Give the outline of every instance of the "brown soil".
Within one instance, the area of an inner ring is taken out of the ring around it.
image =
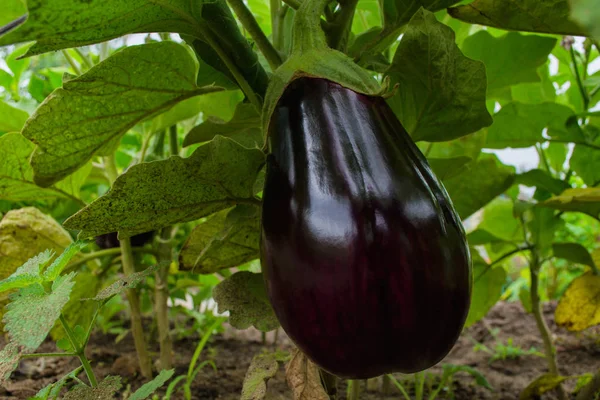
[[[525,312],[518,303],[498,303],[483,321],[466,330],[456,346],[444,361],[430,370],[432,384],[439,377],[443,364],[468,365],[484,375],[493,388],[493,392],[476,385],[474,380],[469,374],[462,372],[456,375],[450,388],[441,392],[439,399],[518,399],[520,392],[535,378],[546,372],[546,362],[544,358],[534,355],[527,355],[490,362],[491,355],[483,351],[473,351],[476,340],[493,350],[498,342],[505,344],[511,338],[514,345],[527,350],[532,346],[541,352],[543,347],[533,317]],[[238,331],[227,329],[225,333],[212,339],[200,359],[212,358],[217,366],[217,372],[208,366],[198,375],[192,387],[192,399],[210,399],[235,400],[239,399],[245,373],[253,356],[263,350],[290,350],[292,346],[288,338],[281,332],[276,346],[272,344],[273,332],[267,334],[267,345],[262,345],[260,333],[254,330]],[[570,376],[596,371],[600,366],[600,336],[597,331],[589,331],[579,334],[573,334],[557,328],[553,319],[554,304],[546,304],[544,312],[556,342],[561,373]],[[122,375],[125,388],[137,389],[143,382],[136,371],[135,354],[131,336],[115,345],[114,337],[94,335],[89,350],[89,355],[97,375],[100,379],[108,375]],[[34,395],[41,388],[78,366],[77,359],[45,358],[24,360],[12,377],[11,383],[5,388],[0,388],[0,400],[25,399]],[[198,339],[197,337],[175,342],[176,375],[185,374]],[[285,382],[283,365],[275,378],[270,381],[267,399],[291,399],[292,395]],[[377,387],[378,382],[372,381],[366,393],[361,394],[361,399],[402,399],[401,394],[393,387],[390,395],[383,395]],[[57,351],[52,343],[45,343],[39,351],[44,352]],[[339,399],[345,399],[345,383],[339,383]],[[565,384],[570,393],[576,385],[574,379]],[[542,395],[543,400],[556,398],[553,393]],[[489,333],[494,327],[500,330],[495,338]],[[180,391],[171,399],[184,399]],[[407,380],[406,388],[411,393],[411,383]],[[397,374],[399,380],[408,378]],[[166,387],[157,393],[162,396]]]

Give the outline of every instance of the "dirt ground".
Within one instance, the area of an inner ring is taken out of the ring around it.
[[[431,369],[434,384],[443,364],[468,365],[483,374],[493,388],[493,392],[477,385],[468,373],[460,373],[455,376],[451,390],[443,390],[438,399],[495,399],[518,399],[520,392],[534,379],[546,371],[546,359],[536,355],[526,355],[489,362],[492,355],[483,351],[474,351],[475,340],[493,350],[498,342],[505,344],[509,341],[526,350],[533,346],[540,352],[543,348],[533,317],[522,309],[521,305],[516,303],[499,303],[490,312],[486,318],[465,331],[456,346],[443,362]],[[290,350],[293,346],[281,331],[276,345],[272,344],[273,333],[267,334],[267,345],[262,345],[260,333],[252,329],[240,332],[230,328],[223,335],[215,336],[203,353],[202,359],[210,358],[214,360],[218,370],[207,367],[197,377],[192,387],[192,399],[210,399],[235,400],[239,399],[245,373],[253,356],[263,350]],[[560,367],[562,374],[570,376],[596,371],[600,366],[600,331],[589,331],[578,334],[573,334],[557,328],[553,320],[554,304],[546,304],[544,312],[555,339]],[[79,365],[77,359],[45,358],[24,360],[12,377],[11,383],[5,388],[0,388],[0,400],[25,399],[34,395],[41,388]],[[92,339],[89,356],[98,377],[117,374],[123,376],[125,385],[134,390],[144,382],[136,372],[134,347],[130,336],[115,345],[114,337],[95,335]],[[194,337],[174,343],[176,368],[176,375],[185,374],[198,339]],[[292,395],[285,382],[283,365],[276,377],[269,382],[267,400],[291,399]],[[390,395],[383,395],[377,387],[377,382],[371,382],[370,389],[362,392],[361,399],[402,399],[400,392],[393,388]],[[53,344],[45,343],[39,351],[44,352],[56,351]],[[345,383],[339,383],[340,399],[345,399]],[[575,380],[566,383],[566,387],[570,392],[575,386]],[[555,399],[553,393],[545,394],[542,399]],[[495,338],[489,331],[496,328],[500,330]],[[183,399],[183,393],[179,392],[171,399]],[[165,387],[159,393],[162,399]],[[397,379],[406,378],[398,374]],[[407,390],[412,391],[408,383]]]

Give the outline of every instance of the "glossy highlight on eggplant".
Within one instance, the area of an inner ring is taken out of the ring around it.
[[[365,379],[392,372],[412,373],[432,367],[446,356],[460,335],[469,310],[471,290],[471,259],[462,224],[443,186],[432,172],[427,162],[383,98],[364,96],[325,79],[299,78],[288,86],[272,115],[269,130],[270,149],[263,197],[261,259],[268,295],[282,327],[299,348],[320,367],[340,377]]]

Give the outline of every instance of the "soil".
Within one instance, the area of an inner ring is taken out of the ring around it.
[[[498,343],[506,344],[512,341],[512,345],[527,350],[532,347],[543,352],[543,344],[539,336],[533,316],[525,312],[519,303],[501,303],[496,305],[483,320],[466,330],[450,354],[437,366],[428,371],[431,375],[428,381],[436,384],[444,364],[466,365],[479,371],[494,389],[490,390],[476,384],[472,376],[464,372],[456,374],[450,386],[440,392],[438,399],[482,399],[487,400],[518,399],[521,392],[530,382],[547,371],[547,364],[543,357],[527,354],[490,361],[492,355],[485,351],[474,351],[475,343],[479,342],[493,350]],[[209,399],[236,400],[240,398],[243,379],[253,356],[264,350],[292,350],[293,346],[283,332],[279,332],[277,344],[273,344],[274,332],[268,333],[266,345],[261,342],[261,334],[253,329],[238,331],[228,327],[224,334],[213,337],[200,359],[212,359],[217,367],[216,371],[207,366],[198,375],[191,389],[193,399]],[[549,303],[544,306],[545,317],[554,336],[561,373],[566,376],[578,375],[595,371],[600,367],[600,330],[589,330],[575,335],[559,328],[554,324],[553,313],[556,303]],[[89,356],[98,378],[117,374],[123,376],[124,392],[128,387],[133,391],[144,383],[136,368],[135,351],[130,335],[115,345],[115,337],[95,334],[89,347]],[[0,400],[17,399],[26,399],[42,388],[78,366],[78,359],[54,358],[32,359],[21,360],[19,368],[13,373],[11,383],[5,388],[0,388]],[[197,336],[174,342],[176,375],[185,374],[198,340]],[[280,370],[275,377],[269,381],[267,399],[276,400],[294,398],[286,385],[284,367],[280,365]],[[395,400],[403,398],[400,392],[393,386],[389,395],[381,394],[379,382],[375,380],[364,386],[360,398],[368,400],[378,399]],[[51,352],[57,350],[51,342],[46,342],[38,352]],[[410,377],[397,374],[396,379],[406,380],[406,390],[412,393]],[[339,383],[339,400],[345,399],[345,383]],[[565,387],[571,393],[575,387],[576,380],[566,381]],[[546,400],[558,398],[551,391],[540,398]],[[179,392],[171,399],[183,399],[183,393]],[[163,387],[158,393],[162,396],[167,387]],[[157,349],[153,348],[153,357],[157,358]],[[499,329],[495,336],[490,332]]]

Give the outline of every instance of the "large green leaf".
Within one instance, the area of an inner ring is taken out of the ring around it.
[[[466,171],[443,182],[451,198],[455,208],[463,220],[484,206],[506,190],[511,186],[515,178],[514,169],[501,163],[495,155],[487,154],[481,156],[478,160],[468,165]]]
[[[530,236],[529,241],[535,244],[537,249],[543,251],[547,252],[549,251],[553,241],[555,231],[559,229],[565,223],[562,219],[555,217],[555,213],[553,209],[542,207],[534,207],[532,210],[532,218],[528,225]]]
[[[564,243],[552,243],[553,256],[556,257],[561,258],[577,263],[594,267],[595,263],[587,249],[579,243],[569,242]]]
[[[37,41],[27,52],[27,56],[34,55],[55,50],[101,42],[131,33],[160,32],[172,32],[190,34],[197,32],[197,23],[193,17],[195,10],[202,7],[202,0],[127,0],[89,0],[85,1],[75,0],[27,0],[29,15],[27,21],[24,25],[0,38],[0,46],[29,41]]]
[[[515,184],[520,184],[531,187],[536,187],[547,191],[553,194],[560,194],[571,186],[566,182],[552,177],[546,171],[538,169],[534,169],[518,175],[515,180]]]
[[[519,148],[529,147],[537,143],[547,141],[543,134],[544,129],[548,129],[548,136],[564,140],[583,140],[583,136],[578,137],[578,130],[569,129],[567,122],[574,114],[573,110],[567,106],[555,103],[528,104],[512,102],[503,107],[494,117],[494,122],[488,131],[485,147],[501,149],[506,147]]]
[[[581,177],[588,186],[595,186],[600,184],[600,137],[596,139],[595,144],[598,148],[594,148],[581,144],[576,145],[570,160],[570,165],[574,172]]]
[[[574,189],[568,189],[559,195],[551,198],[539,204],[540,206],[553,208],[563,211],[572,211],[585,213],[597,218],[600,216],[600,188],[576,188]]]
[[[197,67],[189,52],[182,46],[174,42],[168,41],[128,47],[97,65],[81,76],[65,82],[62,88],[55,91],[36,111],[26,124],[22,134],[38,145],[33,154],[31,162],[34,170],[34,181],[41,186],[49,186],[78,169],[96,154],[103,155],[111,152],[117,142],[127,130],[139,122],[157,114],[190,97],[219,90],[215,87],[197,88],[196,83]]]
[[[514,206],[513,201],[508,198],[496,198],[484,208],[481,221],[478,226],[478,230],[482,230],[487,231],[502,240],[509,242],[521,242],[524,240],[523,231],[519,220],[515,218],[513,210]]]
[[[487,264],[478,254],[473,251],[473,288],[471,298],[471,304],[465,325],[467,327],[472,325],[484,317],[487,313],[496,303],[500,298],[502,293],[502,289],[506,282],[506,272],[502,266],[493,267]]]
[[[35,284],[22,289],[10,297],[11,301],[7,307],[7,311],[4,317],[5,329],[10,335],[11,340],[23,347],[30,352],[35,351],[42,343],[54,325],[55,321],[59,318],[62,309],[67,302],[74,284],[73,279],[74,273],[59,277],[53,284],[51,291],[47,292],[41,284]]]
[[[146,399],[151,395],[159,388],[165,384],[173,375],[176,369],[171,369],[169,370],[163,370],[151,381],[144,384],[129,397],[129,400],[142,400]]]
[[[218,312],[230,311],[229,323],[237,329],[246,329],[252,325],[262,331],[269,331],[279,327],[279,323],[268,299],[262,273],[257,274],[246,271],[242,271],[236,273],[220,283],[213,289],[213,296],[218,305]]]
[[[475,159],[479,156],[486,140],[487,134],[487,127],[477,132],[450,141],[442,142],[422,142],[416,143],[422,152],[427,155],[427,158],[444,158],[467,157]]]
[[[568,0],[476,0],[469,4],[451,8],[447,11],[453,17],[469,23],[485,25],[508,30],[523,31],[581,36],[585,34],[585,30],[569,18],[570,11]],[[593,0],[590,0],[590,8]]]
[[[0,100],[0,132],[10,132],[14,131],[17,132],[21,130],[26,121],[29,117],[28,113],[20,109],[14,107]]]
[[[225,268],[234,267],[255,259],[259,258],[260,218],[260,211],[257,207],[249,205],[241,205],[231,210],[225,210],[214,214],[205,222],[195,227],[182,248],[180,255],[181,268],[191,269],[195,272],[209,274]]]
[[[483,64],[465,57],[454,42],[454,32],[448,27],[438,22],[433,13],[421,9],[412,18],[400,43],[388,72],[393,84],[398,83],[401,87],[388,102],[414,140],[446,141],[466,135],[491,124],[492,120],[485,106],[486,82],[486,74]]]
[[[515,32],[511,32],[496,38],[486,31],[480,31],[466,38],[463,44],[462,50],[466,56],[483,62],[486,68],[488,96],[495,96],[500,89],[524,82],[537,82],[541,80],[536,69],[547,62],[548,56],[556,44],[555,38],[532,35],[525,35]]]
[[[12,201],[36,201],[59,197],[60,198],[78,198],[80,189],[92,168],[92,164],[88,163],[73,174],[52,186],[47,188],[38,187],[33,181],[34,172],[29,163],[29,159],[35,148],[34,144],[18,133],[10,133],[0,137],[0,199]]]
[[[600,26],[597,21],[600,21],[600,8],[597,0],[570,0],[572,11],[571,18],[579,23],[580,25],[585,27],[587,32],[597,40],[600,40]]]
[[[2,12],[0,15],[0,26],[5,25],[19,18],[27,13],[27,7],[24,0],[3,0],[2,5]]]
[[[198,148],[189,158],[172,157],[166,160],[135,165],[117,179],[109,192],[64,222],[64,227],[81,230],[80,237],[88,237],[118,231],[121,237],[127,237],[177,223],[194,220],[240,203],[254,203],[252,188],[257,175],[264,162],[264,153],[257,149],[248,149],[227,138],[217,136],[212,142]]]

